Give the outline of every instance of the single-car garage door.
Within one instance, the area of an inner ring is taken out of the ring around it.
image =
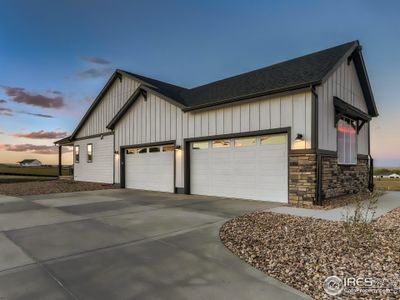
[[[190,164],[190,189],[192,194],[238,198],[283,202],[287,202],[288,198],[288,169],[287,134],[275,134],[265,136],[249,137],[193,142],[191,143]]]
[[[166,145],[162,146],[140,147],[125,149],[125,187],[130,188],[154,191],[170,192],[174,192],[174,145]]]

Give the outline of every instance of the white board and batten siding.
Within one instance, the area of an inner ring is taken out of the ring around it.
[[[346,59],[327,79],[323,84],[317,87],[319,116],[318,125],[318,144],[320,149],[333,151],[337,151],[337,131],[334,122],[335,114],[333,100],[334,96],[339,98],[366,113],[368,113],[368,111],[355,67],[352,61],[349,66]],[[368,139],[369,131],[368,124],[365,124],[358,135],[358,154],[368,154]]]
[[[81,138],[96,135],[110,131],[106,127],[133,93],[138,87],[140,83],[124,75],[122,81],[117,78],[102,98],[100,102],[96,107],[77,134],[75,138]]]
[[[74,145],[80,145],[80,162],[74,164],[74,178],[78,181],[91,181],[98,182],[113,183],[113,162],[114,158],[113,149],[113,135],[105,136],[102,141],[99,137],[91,139],[91,136],[102,134],[110,131],[106,127],[112,119],[126,102],[132,94],[139,86],[138,82],[124,75],[122,81],[116,79],[102,98],[100,102],[85,122],[83,126],[78,132],[76,136],[79,140],[74,142]],[[87,153],[86,145],[93,142],[94,152],[93,163],[87,163],[86,157]]]
[[[151,143],[175,140],[177,145],[183,146],[183,140],[187,138],[203,137],[280,128],[291,127],[291,139],[290,143],[292,149],[311,149],[312,96],[310,91],[294,93],[290,95],[253,101],[199,112],[184,112],[176,106],[149,92],[147,100],[140,96],[115,127],[115,150],[119,151],[121,146]],[[176,187],[183,187],[184,181],[183,151],[176,151]],[[116,156],[115,171],[115,182],[120,182],[119,173],[120,175],[118,156]],[[305,138],[304,142],[294,142],[297,133],[301,133]]]
[[[80,151],[80,155],[79,163],[74,162],[74,180],[79,181],[109,183],[113,183],[113,135],[105,135],[107,136],[93,138],[75,141],[74,146],[79,145]],[[87,161],[87,145],[92,143],[93,149],[92,163]]]

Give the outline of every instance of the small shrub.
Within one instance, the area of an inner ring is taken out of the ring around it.
[[[373,238],[373,229],[371,223],[376,213],[377,207],[378,198],[378,194],[373,193],[367,200],[363,199],[361,195],[357,195],[356,201],[353,204],[348,206],[344,215],[343,222],[344,220],[344,228],[345,234],[349,241],[352,246],[357,247],[362,245],[367,246],[369,241]]]

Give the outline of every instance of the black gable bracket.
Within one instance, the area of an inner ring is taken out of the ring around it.
[[[334,97],[335,117],[335,128],[340,118],[346,117],[351,119],[355,121],[356,123],[357,134],[358,134],[364,125],[366,123],[370,121],[371,120],[371,116],[367,114],[350,104],[337,97]]]

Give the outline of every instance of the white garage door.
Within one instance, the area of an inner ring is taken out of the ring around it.
[[[174,192],[174,145],[167,145],[163,146],[147,147],[125,149],[125,187],[130,188],[154,191],[170,192]]]
[[[274,135],[197,142],[191,143],[190,166],[190,189],[192,194],[238,198],[283,202],[287,202],[288,198],[288,169],[287,134],[276,134]]]

